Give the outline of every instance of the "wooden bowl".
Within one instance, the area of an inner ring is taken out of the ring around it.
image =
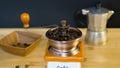
[[[22,31],[15,31],[11,33],[6,36],[0,40],[0,45],[3,50],[10,53],[18,55],[25,56],[31,52],[38,44],[39,46],[40,38],[41,40],[41,35],[30,32]]]

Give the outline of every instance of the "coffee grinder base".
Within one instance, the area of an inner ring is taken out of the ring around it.
[[[46,49],[46,53],[44,59],[45,57],[45,61],[56,61],[67,62],[71,61],[69,62],[83,62],[84,60],[84,43],[82,42],[79,43],[80,50],[78,54],[72,56],[64,57],[56,56],[50,53],[48,49],[49,48],[49,44]]]
[[[84,60],[84,43],[82,42],[79,43],[80,50],[78,54],[72,56],[64,57],[56,56],[50,53],[48,49],[49,48],[49,44],[47,45],[45,57],[44,56],[46,63],[47,61],[47,68],[51,68],[51,66],[51,65],[55,67],[52,67],[53,68],[69,68],[73,66],[74,67],[75,68],[75,67],[74,66],[78,66],[76,68],[80,68],[81,68],[81,62],[85,61]]]

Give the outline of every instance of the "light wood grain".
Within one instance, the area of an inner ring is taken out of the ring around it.
[[[86,44],[84,45],[85,47],[85,60],[82,64],[82,68],[120,68],[120,29],[118,28],[109,28],[107,29],[108,31],[108,39],[107,44],[103,46],[104,45],[96,46],[91,46]],[[24,67],[24,65],[29,64],[30,66],[30,68],[45,68],[46,64],[44,60],[45,51],[47,44],[47,37],[46,39],[45,34],[48,29],[44,28],[30,28],[32,29],[27,29],[27,31],[30,31],[35,33],[42,34],[42,40],[40,44],[28,55],[24,57],[18,56],[8,53],[4,51],[0,48],[0,68],[15,68],[15,65],[21,65],[19,66]],[[24,29],[20,28],[0,28],[0,38],[2,38],[8,34],[14,31],[25,31]],[[86,34],[86,29],[81,29],[83,33],[82,39],[84,40],[84,38]]]

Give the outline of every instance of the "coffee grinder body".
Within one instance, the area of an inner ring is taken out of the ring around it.
[[[46,36],[48,39],[48,45],[47,45],[45,57],[44,56],[46,63],[47,61],[47,68],[72,68],[70,67],[74,68],[73,67],[77,68],[81,68],[81,62],[85,61],[84,60],[84,44],[81,40],[82,32],[78,29],[71,27],[70,27],[66,25],[66,21],[62,21],[62,25],[61,27],[57,27],[49,30],[46,32]]]

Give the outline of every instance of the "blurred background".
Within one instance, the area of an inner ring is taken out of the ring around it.
[[[81,9],[86,8],[92,7],[94,6],[96,1],[99,1],[97,0],[0,0],[0,28],[21,28],[23,27],[22,23],[20,19],[20,14],[24,12],[28,12],[29,13],[31,17],[30,24],[31,27],[44,26],[52,25],[54,24],[58,25],[60,24],[60,20],[65,19],[67,20],[69,25],[73,27],[78,27],[82,28],[87,27],[87,21],[86,17],[82,16],[81,13]],[[115,12],[112,17],[108,20],[107,27],[111,28],[116,28],[120,27],[120,0],[98,0],[102,2],[102,7],[112,10],[116,11]]]

